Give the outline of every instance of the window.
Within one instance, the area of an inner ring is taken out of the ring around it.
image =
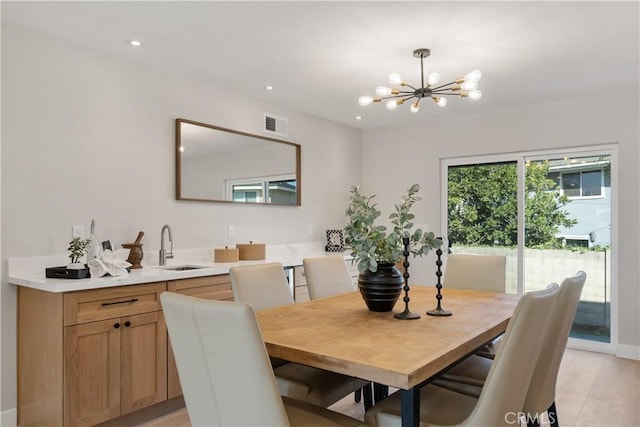
[[[591,171],[586,171],[566,173],[561,173],[561,187],[564,195],[570,198],[591,197],[602,197],[603,170],[593,170]]]
[[[588,280],[582,293],[571,332],[571,340],[579,346],[606,351],[613,349],[617,326],[612,321],[616,303],[612,298],[612,280],[615,276],[615,264],[611,255],[618,252],[611,231],[615,221],[613,201],[615,193],[612,178],[615,151],[612,145],[562,150],[555,150],[462,158],[443,159],[443,206],[447,207],[442,213],[444,234],[453,253],[500,255],[506,256],[506,292],[519,294],[544,288],[551,283],[573,275],[579,270],[587,270]]]

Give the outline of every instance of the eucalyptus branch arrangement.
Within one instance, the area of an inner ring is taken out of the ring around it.
[[[377,204],[373,202],[375,195],[367,196],[361,193],[359,187],[353,186],[350,190],[350,203],[346,211],[349,222],[344,231],[352,250],[351,254],[356,261],[360,272],[367,270],[376,272],[379,263],[395,263],[403,257],[403,236],[410,239],[409,250],[414,257],[425,255],[432,249],[442,246],[442,241],[435,238],[434,232],[424,232],[418,228],[414,230],[414,221],[415,216],[411,211],[414,204],[421,199],[417,194],[420,188],[418,184],[414,184],[409,188],[399,204],[394,204],[394,211],[387,217],[394,228],[389,233],[385,225],[376,225],[375,221],[381,216],[381,211],[377,209]]]

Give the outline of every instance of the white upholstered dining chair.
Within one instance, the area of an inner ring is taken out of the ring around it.
[[[463,254],[459,254],[451,253],[447,257],[443,279],[443,284],[444,288],[483,290],[497,292],[505,292],[506,280],[506,256]]]
[[[344,259],[342,256],[327,256],[323,257],[306,258],[302,260],[310,299],[317,299],[355,291],[355,288]]]
[[[328,297],[355,291],[356,289],[343,257],[339,255],[331,256],[304,258],[303,263],[304,270],[309,296],[311,300]],[[356,391],[354,397],[356,402],[360,402],[362,395],[364,395],[364,405],[366,410],[373,405],[372,386],[370,383],[362,389]]]
[[[448,255],[443,280],[443,288],[480,290],[505,293],[506,284],[506,257],[497,255],[457,254],[453,253]],[[493,358],[500,343],[501,337],[497,338],[481,347],[477,352],[484,357]]]
[[[248,305],[237,303],[202,299],[165,291],[160,297],[176,361],[179,376],[191,425],[198,426],[355,426],[363,425],[360,421],[318,406],[280,396],[253,309]]]
[[[586,272],[578,271],[575,276],[566,278],[562,281],[557,302],[554,310],[550,315],[549,323],[550,331],[547,335],[542,345],[542,351],[536,366],[523,408],[525,413],[529,414],[528,421],[530,426],[537,425],[546,411],[550,426],[559,426],[555,400],[556,383],[561,362],[584,285],[586,281]],[[446,372],[439,378],[432,382],[447,389],[474,396],[479,396],[491,366],[492,362],[484,357],[472,356]]]
[[[329,406],[348,395],[370,384],[368,381],[295,363],[274,364],[274,372],[279,390],[282,395],[324,407]],[[282,265],[278,263],[268,263],[257,265],[234,267],[229,271],[235,301],[251,305],[256,311],[295,303],[294,302]]]
[[[521,412],[540,352],[540,347],[548,331],[548,315],[553,309],[559,293],[558,284],[553,284],[544,290],[528,293],[520,298],[504,335],[503,342],[499,349],[486,380],[484,388],[478,398],[455,392],[433,384],[428,384],[420,389],[420,426],[437,425],[456,425],[504,427],[512,425],[505,414]],[[365,419],[366,425],[384,427],[400,425],[400,392],[396,392],[385,399],[366,412]]]

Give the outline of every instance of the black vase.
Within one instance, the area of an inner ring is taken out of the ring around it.
[[[381,312],[387,312],[392,310],[400,295],[404,284],[404,280],[401,272],[391,263],[379,263],[376,273],[369,270],[360,273],[358,279],[359,290],[370,311]]]

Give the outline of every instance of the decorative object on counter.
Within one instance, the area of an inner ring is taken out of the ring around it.
[[[91,219],[90,236],[88,240],[87,251],[86,249],[87,255],[87,264],[91,260],[96,258],[101,254],[102,250],[101,246],[96,236],[95,231],[95,219]]]
[[[254,243],[250,240],[249,244],[235,244],[239,251],[239,260],[264,260],[266,257],[266,245],[263,243]]]
[[[143,268],[141,264],[143,257],[143,253],[141,240],[144,235],[144,231],[140,231],[136,239],[133,243],[128,243],[122,244],[122,247],[126,249],[130,249],[129,255],[126,261],[131,264],[131,269],[139,269]]]
[[[433,316],[452,316],[452,311],[442,309],[441,304],[442,297],[441,292],[442,285],[441,282],[442,273],[441,269],[442,263],[441,257],[442,253],[441,247],[436,250],[437,260],[436,262],[437,270],[436,274],[437,278],[437,285],[436,283],[437,292],[436,296],[437,302],[437,306],[435,309],[427,311],[426,315],[427,314]],[[437,239],[442,242],[442,237]]]
[[[85,264],[80,261],[80,258],[86,253],[89,242],[89,239],[83,239],[75,236],[70,242],[68,247],[70,262],[67,266],[53,267],[45,268],[45,277],[48,278],[75,279],[81,279],[89,277],[89,270]]]
[[[231,263],[239,261],[239,248],[230,248],[226,245],[225,248],[215,248],[213,252],[213,256],[214,262],[219,263]]]
[[[109,250],[113,251],[113,247],[110,240],[106,240],[106,241],[101,242],[102,250],[104,251]]]
[[[45,278],[70,279],[83,279],[89,277],[89,269],[83,263],[81,268],[67,268],[67,266],[53,267],[49,267],[45,269]]]
[[[364,196],[356,185],[351,188],[350,203],[346,211],[349,221],[344,230],[349,244],[352,250],[351,254],[357,263],[360,273],[358,284],[364,300],[371,311],[391,311],[402,291],[403,279],[402,274],[394,265],[403,256],[403,238],[407,236],[410,240],[407,248],[414,257],[426,254],[431,250],[441,246],[442,242],[436,239],[433,232],[424,232],[418,228],[413,231],[415,215],[411,213],[412,206],[420,199],[416,194],[420,188],[418,184],[414,184],[407,190],[407,194],[403,196],[401,203],[395,205],[395,210],[388,217],[394,228],[389,233],[385,225],[375,225],[375,221],[381,214],[372,200],[376,195]],[[383,269],[383,275],[372,282],[371,278],[379,269]],[[369,286],[375,286],[369,293]]]
[[[418,319],[422,316],[416,313],[412,313],[409,309],[409,303],[410,299],[408,295],[410,288],[408,283],[408,279],[410,276],[408,272],[409,265],[408,258],[410,254],[409,247],[410,241],[409,237],[403,237],[403,243],[404,249],[403,253],[404,257],[403,270],[404,285],[403,289],[405,293],[403,300],[405,304],[405,308],[403,312],[394,314],[394,318],[405,320],[413,320]]]
[[[105,275],[118,276],[127,276],[130,268],[134,268],[131,263],[121,258],[119,254],[110,250],[107,250],[103,252],[96,258],[88,262],[91,277],[101,277]]]
[[[75,270],[84,269],[87,267],[84,263],[80,262],[80,258],[86,253],[89,240],[76,237],[70,241],[68,249],[69,253],[69,257],[71,261],[66,268]]]
[[[343,231],[340,229],[330,229],[326,231],[326,235],[327,243],[325,247],[325,252],[342,252],[344,249],[344,240]]]

